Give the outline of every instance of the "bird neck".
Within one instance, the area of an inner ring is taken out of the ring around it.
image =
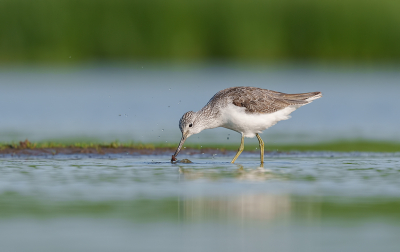
[[[222,120],[220,120],[218,111],[212,109],[212,107],[206,105],[205,107],[195,113],[197,114],[196,118],[196,122],[200,123],[203,129],[209,129],[219,127],[223,124]]]

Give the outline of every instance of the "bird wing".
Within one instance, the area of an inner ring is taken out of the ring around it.
[[[289,94],[268,90],[270,94],[274,96],[279,98],[283,98],[289,100],[304,101],[310,98],[323,95],[320,93],[322,92],[311,92],[305,93]]]
[[[297,106],[299,107],[308,103],[307,99],[321,93],[317,92],[298,94],[287,94],[265,89],[250,87],[237,87],[235,88],[231,88],[225,91],[224,95],[228,95],[232,98],[232,102],[235,106],[242,107],[246,108],[245,112],[250,113],[272,113],[283,109],[289,106]]]

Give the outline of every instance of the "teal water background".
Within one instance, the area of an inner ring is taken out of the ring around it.
[[[398,100],[400,75],[395,67],[389,68],[361,68],[332,67],[328,68],[298,65],[293,66],[251,65],[159,65],[133,64],[129,65],[82,66],[73,68],[3,68],[0,73],[0,113],[3,119],[0,125],[0,141],[20,141],[27,138],[32,141],[55,139],[87,138],[111,141],[116,139],[123,141],[177,143],[180,138],[178,123],[181,116],[189,110],[197,111],[202,108],[215,93],[225,88],[235,86],[252,86],[290,93],[321,91],[324,97],[295,111],[290,120],[280,122],[263,133],[263,139],[273,143],[298,142],[302,143],[346,139],[400,140],[400,119],[397,115],[400,105]],[[240,135],[227,129],[220,128],[204,131],[189,139],[188,143],[194,142],[230,144],[240,143]],[[249,141],[258,142],[254,139]]]

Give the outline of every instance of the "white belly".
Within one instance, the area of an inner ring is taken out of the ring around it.
[[[232,104],[230,104],[222,110],[221,116],[222,122],[223,122],[221,126],[241,133],[246,137],[254,137],[256,133],[262,133],[262,131],[274,125],[278,122],[282,120],[286,120],[290,118],[291,113],[299,107],[295,106],[290,106],[286,108],[276,112],[268,114],[253,114],[245,113],[245,107],[238,107]]]

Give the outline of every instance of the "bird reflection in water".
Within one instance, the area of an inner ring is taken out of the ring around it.
[[[208,194],[195,197],[190,196],[182,196],[179,201],[180,209],[179,217],[181,221],[203,221],[213,219],[226,220],[231,222],[254,223],[269,221],[290,219],[296,207],[290,194],[276,194],[263,191],[264,192],[250,190],[239,194],[234,192],[230,194],[216,192],[210,195]],[[205,179],[211,181],[226,179],[259,183],[273,179],[277,179],[281,180],[286,179],[281,175],[274,173],[269,169],[265,168],[261,165],[255,168],[247,168],[242,165],[237,165],[237,169],[221,168],[206,169],[186,168],[179,166],[179,171],[183,179],[190,180]]]
[[[293,209],[291,199],[289,195],[279,195],[263,193],[244,193],[244,194],[225,196],[227,195],[222,195],[210,197],[203,197],[187,198],[183,197],[180,201],[180,216],[181,220],[190,221],[198,221],[214,219],[245,222],[262,221],[267,221],[289,219]]]
[[[225,170],[221,171],[220,169],[207,169],[201,168],[203,169],[184,168],[183,166],[179,166],[179,173],[183,175],[183,178],[191,180],[200,179],[212,179],[210,180],[222,179],[228,177],[232,178],[233,177],[239,180],[250,181],[262,181],[271,179],[275,178],[279,178],[277,175],[273,174],[271,170],[264,168],[264,164],[260,164],[260,166],[256,168],[246,168],[242,165],[237,165],[238,169],[232,170]]]

